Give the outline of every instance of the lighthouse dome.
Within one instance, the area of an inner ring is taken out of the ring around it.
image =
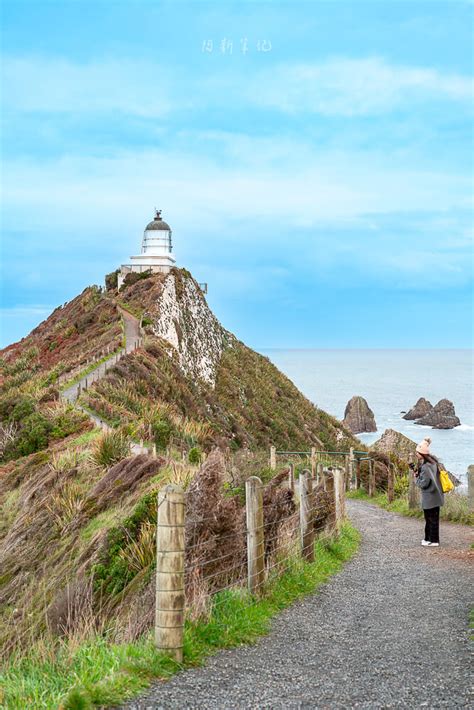
[[[170,231],[171,229],[169,225],[161,218],[161,210],[157,210],[154,219],[146,226],[145,231],[154,230],[163,230]]]

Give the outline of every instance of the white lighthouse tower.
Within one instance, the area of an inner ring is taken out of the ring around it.
[[[118,288],[122,285],[127,274],[135,272],[140,273],[147,271],[154,273],[168,273],[176,262],[172,249],[172,231],[170,227],[161,217],[161,210],[155,210],[155,217],[146,227],[144,231],[141,248],[141,254],[130,257],[132,264],[122,265],[118,277]]]

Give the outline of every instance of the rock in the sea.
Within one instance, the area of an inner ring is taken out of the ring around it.
[[[431,426],[436,429],[451,429],[462,424],[456,415],[453,403],[447,399],[441,399],[432,409],[432,410],[415,422],[417,424]]]
[[[377,430],[374,415],[367,402],[362,396],[354,396],[347,404],[345,409],[343,425],[355,434],[357,433],[372,432]]]
[[[416,443],[398,431],[391,429],[386,429],[381,438],[372,444],[370,448],[375,451],[387,454],[393,453],[400,459],[408,463],[415,460]]]
[[[416,403],[403,417],[406,420],[415,420],[423,417],[433,410],[433,405],[429,401],[422,397],[421,396]]]

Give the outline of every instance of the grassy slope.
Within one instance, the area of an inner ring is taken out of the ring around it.
[[[78,296],[71,301],[57,308],[25,338],[9,346],[0,352],[2,364],[8,368],[26,356],[28,352],[34,350],[34,356],[30,359],[29,378],[40,372],[43,377],[50,375],[50,380],[54,380],[54,374],[58,375],[81,365],[85,365],[86,361],[96,357],[99,352],[110,346],[113,350],[121,344],[122,332],[120,315],[114,303],[94,285],[87,288]],[[2,380],[2,389],[12,385],[9,373]]]
[[[110,644],[106,637],[93,635],[85,640],[69,639],[54,647],[45,641],[32,649],[28,656],[17,662],[10,663],[5,669],[2,680],[4,691],[3,706],[7,708],[30,707],[49,709],[57,708],[59,703],[64,710],[83,709],[117,703],[136,694],[157,678],[166,678],[181,667],[157,653],[149,635],[132,644]],[[282,576],[269,581],[262,599],[253,599],[239,592],[221,594],[209,619],[198,623],[188,623],[185,632],[185,667],[199,665],[207,656],[221,648],[229,648],[254,641],[269,630],[271,618],[298,598],[313,592],[331,575],[337,572],[345,561],[356,553],[360,535],[346,523],[339,539],[320,540],[315,544],[316,562],[310,565],[298,559],[292,560]]]
[[[96,360],[108,350],[115,350],[122,340],[122,326],[120,316],[115,304],[95,287],[90,287],[70,302],[58,308],[25,338],[1,351],[0,358],[0,417],[2,424],[0,435],[0,460],[7,461],[45,449],[71,434],[80,432],[88,427],[88,419],[66,403],[58,401],[60,383],[82,371],[92,359]],[[3,424],[12,428],[14,435],[9,441],[4,436]]]

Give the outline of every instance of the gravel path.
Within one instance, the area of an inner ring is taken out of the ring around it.
[[[421,548],[422,521],[401,517],[361,501],[348,501],[349,515],[363,535],[360,553],[316,594],[284,611],[274,622],[271,634],[252,646],[221,652],[207,661],[205,667],[183,671],[167,682],[153,686],[145,696],[124,706],[129,710],[169,709],[356,708],[466,708],[474,705],[470,680],[468,617],[474,579],[468,547],[473,541],[472,529],[441,522],[442,547],[435,549]]]

